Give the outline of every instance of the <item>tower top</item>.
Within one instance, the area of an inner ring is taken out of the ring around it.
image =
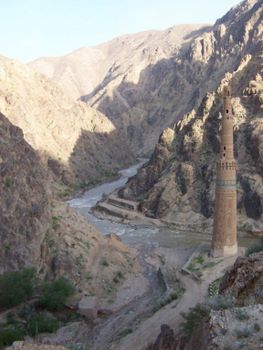
[[[231,89],[230,85],[226,86],[225,86],[223,90],[223,96],[226,97],[231,97]]]

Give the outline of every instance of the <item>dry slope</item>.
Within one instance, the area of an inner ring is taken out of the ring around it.
[[[119,168],[129,164],[133,159],[123,139],[109,119],[99,112],[80,102],[75,102],[69,97],[53,82],[43,75],[16,61],[10,60],[4,57],[0,57],[0,111],[6,115],[12,123],[22,128],[25,138],[30,145],[41,154],[52,170],[66,183],[83,182],[95,179],[109,174]]]
[[[50,187],[50,178],[48,173],[41,163],[40,158],[30,145],[25,141],[21,129],[12,124],[0,113],[0,220],[1,224],[0,237],[1,250],[0,255],[0,272],[20,269],[26,266],[35,266],[42,277],[49,277],[66,276],[78,286],[80,292],[92,293],[102,297],[109,296],[109,286],[113,284],[114,275],[119,272],[124,278],[137,268],[136,260],[131,252],[113,236],[104,238],[82,217],[63,203],[54,200]],[[107,263],[107,267],[102,264],[103,258]]]
[[[162,129],[170,123],[175,117],[174,105],[178,105],[183,93],[189,92],[192,82],[187,83],[186,91],[180,91],[179,87],[183,85],[181,76],[181,72],[176,72],[181,50],[189,46],[193,38],[203,31],[203,25],[179,25],[163,31],[149,31],[136,34],[122,36],[92,48],[82,48],[66,56],[59,58],[42,58],[31,63],[30,66],[46,74],[57,82],[76,99],[80,97],[90,105],[107,115],[113,123],[125,136],[135,152],[144,153],[152,149]]]
[[[235,151],[238,164],[238,204],[240,229],[256,232],[262,232],[263,194],[263,151],[263,121],[262,117],[263,109],[263,58],[262,54],[263,32],[263,1],[245,1],[235,11],[231,11],[221,19],[209,35],[215,37],[215,30],[223,23],[231,23],[229,29],[225,31],[223,42],[227,43],[230,37],[239,38],[240,42],[232,47],[243,52],[244,56],[237,55],[235,59],[238,63],[233,70],[225,75],[215,90],[206,94],[199,107],[184,115],[181,120],[163,132],[148,164],[141,169],[136,177],[130,180],[126,188],[120,191],[120,195],[126,198],[135,198],[141,201],[141,210],[148,215],[158,217],[171,222],[199,224],[206,223],[210,224],[213,210],[215,175],[215,161],[219,151],[219,114],[221,106],[220,94],[224,85],[232,83],[233,91],[233,108],[235,116]],[[219,56],[218,49],[208,60],[212,62],[224,62],[224,58]]]

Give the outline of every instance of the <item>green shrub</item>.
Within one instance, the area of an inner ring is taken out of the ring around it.
[[[52,228],[56,231],[60,228],[60,224],[61,218],[56,216],[53,216],[52,219]]]
[[[241,309],[237,309],[239,310],[236,310],[235,314],[237,319],[241,321],[248,320],[249,318],[249,317],[246,311]]]
[[[39,306],[46,309],[51,311],[55,310],[59,310],[62,309],[68,297],[74,294],[75,289],[73,285],[72,285],[70,281],[64,278],[59,278],[58,280],[44,284],[42,287],[42,291],[40,299],[38,301]]]
[[[208,299],[207,304],[211,309],[216,310],[222,310],[232,308],[234,305],[234,303],[232,299],[224,296],[222,295],[217,295]]]
[[[2,349],[6,346],[13,345],[11,344],[15,341],[23,340],[25,333],[23,329],[19,327],[15,326],[7,326],[9,327],[0,328],[0,349]]]
[[[209,285],[208,289],[208,293],[210,297],[214,297],[218,295],[219,291],[219,287],[221,280],[221,278],[219,278],[217,279],[211,283]]]
[[[182,323],[183,330],[184,330],[186,334],[190,336],[195,328],[199,325],[200,321],[205,317],[207,317],[209,313],[209,309],[203,305],[201,304],[197,304],[194,308],[190,308],[189,312],[187,313],[181,313],[181,314],[184,319]]]
[[[4,183],[7,188],[10,188],[12,186],[13,182],[13,181],[8,175],[5,179]]]
[[[101,262],[101,265],[107,267],[109,266],[109,264],[107,260],[105,259],[104,258]]]
[[[116,284],[120,282],[124,277],[123,273],[120,271],[118,271],[115,275],[113,279],[113,282]]]
[[[8,272],[0,275],[0,306],[2,307],[9,308],[27,300],[31,297],[35,281],[35,270],[32,268],[27,268],[22,270],[13,272]]]
[[[245,255],[248,256],[252,254],[253,253],[255,253],[263,251],[263,239],[260,240],[250,245],[247,249]]]
[[[202,265],[204,262],[205,261],[203,256],[201,255],[200,255],[196,257],[195,256],[194,260],[196,263]]]
[[[28,331],[31,336],[34,336],[40,333],[51,333],[55,331],[59,328],[59,323],[57,319],[46,314],[39,314],[31,317],[28,322]]]

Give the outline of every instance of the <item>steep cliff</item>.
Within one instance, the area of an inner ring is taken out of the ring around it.
[[[125,278],[129,273],[137,269],[136,260],[130,250],[113,236],[104,237],[98,232],[81,216],[64,204],[55,200],[50,186],[51,180],[48,172],[41,162],[40,158],[30,145],[25,141],[21,129],[11,124],[4,116],[0,114],[0,210],[0,220],[1,224],[0,235],[1,250],[0,255],[0,272],[20,269],[29,266],[34,266],[41,277],[52,278],[60,276],[66,276],[78,286],[80,292],[92,293],[100,297],[109,296],[109,286],[113,284],[113,278],[118,271]],[[103,258],[107,263],[107,267],[102,264]]]
[[[263,34],[263,1],[245,1],[235,10],[230,11],[227,15],[217,22],[212,33],[216,37],[216,28],[225,22],[226,30],[220,46],[225,53],[220,55],[212,51],[209,57],[209,62],[224,63],[224,57],[230,61],[231,53],[226,54],[230,37],[241,40],[238,45],[234,40],[230,46],[243,52],[244,56],[232,56],[236,63],[233,69],[228,68],[231,72],[224,75],[215,90],[207,93],[198,108],[184,115],[182,119],[163,132],[149,162],[139,171],[138,175],[131,179],[126,187],[119,191],[120,196],[130,199],[139,199],[141,209],[145,214],[163,219],[168,222],[203,223],[210,224],[213,211],[215,175],[215,163],[219,150],[219,120],[221,104],[220,94],[224,85],[231,84],[233,91],[233,107],[235,122],[235,153],[238,163],[238,194],[239,228],[249,231],[262,232],[263,192],[262,172],[263,122],[262,118],[263,104],[263,59],[262,52]],[[193,56],[194,61],[200,56]],[[197,45],[199,38],[193,46]],[[200,59],[205,60],[204,55]],[[247,33],[249,27],[249,36]]]
[[[25,138],[30,145],[41,154],[42,158],[49,166],[57,176],[61,178],[64,183],[69,184],[76,182],[80,184],[109,175],[118,169],[130,163],[134,159],[125,142],[115,127],[106,116],[81,102],[76,102],[68,96],[53,82],[43,75],[16,61],[10,60],[4,57],[0,57],[0,111],[6,115],[12,123],[22,128]]]
[[[1,271],[12,269],[17,269],[24,265],[37,265],[40,259],[41,253],[41,246],[43,242],[45,234],[49,227],[51,220],[51,213],[49,209],[49,198],[47,181],[42,179],[47,179],[47,173],[41,165],[40,160],[30,145],[25,142],[21,129],[14,126],[0,113],[0,140],[1,144],[0,151],[0,173],[1,177],[0,186],[0,196],[1,208],[0,212],[1,232],[1,245],[2,247],[0,255],[1,265]]]

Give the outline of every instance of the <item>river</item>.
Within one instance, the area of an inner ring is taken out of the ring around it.
[[[91,189],[86,191],[80,196],[69,201],[68,202],[70,206],[74,208],[85,217],[104,235],[111,233],[114,233],[121,237],[122,241],[127,244],[135,244],[140,243],[148,245],[156,244],[162,247],[195,246],[201,243],[210,243],[211,237],[206,234],[181,232],[174,229],[159,227],[152,225],[125,224],[112,221],[106,218],[101,219],[95,216],[91,209],[95,206],[97,202],[101,200],[104,194],[108,194],[121,187],[127,182],[128,178],[135,175],[137,171],[147,160],[142,158],[137,164],[133,165],[126,169],[119,171],[120,178],[117,180],[99,185]],[[251,240],[242,239],[242,243],[246,246]]]

